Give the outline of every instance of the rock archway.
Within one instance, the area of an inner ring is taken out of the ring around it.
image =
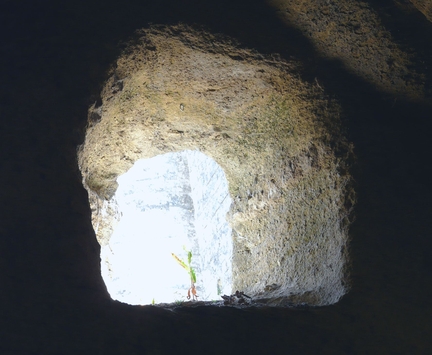
[[[199,300],[206,301],[217,299],[222,294],[231,294],[232,274],[231,266],[232,254],[232,233],[225,217],[231,205],[226,178],[222,170],[212,159],[197,151],[182,151],[139,160],[124,174],[118,177],[118,187],[115,194],[107,203],[107,209],[117,210],[117,219],[109,242],[102,247],[101,254],[102,275],[112,298],[133,305],[179,301],[185,301],[194,297],[189,289],[196,286],[196,290]],[[191,275],[178,264],[173,254],[186,264],[189,251],[195,280],[191,280]]]
[[[186,151],[198,152],[215,162],[223,171],[228,183],[229,210],[226,217],[229,224],[232,247],[231,270],[231,286],[233,290],[240,290],[267,304],[307,303],[321,305],[337,302],[347,291],[347,251],[349,215],[354,200],[346,162],[352,148],[340,132],[339,106],[327,97],[321,86],[299,80],[297,64],[273,57],[267,57],[234,44],[231,40],[180,25],[172,27],[154,27],[138,32],[135,39],[119,59],[101,94],[101,104],[91,106],[85,143],[79,149],[79,163],[93,212],[93,224],[103,252],[118,237],[113,234],[120,218],[116,205],[110,202],[117,197],[123,175],[140,160]],[[195,213],[209,214],[212,208],[197,203]],[[206,166],[200,170],[210,174]]]

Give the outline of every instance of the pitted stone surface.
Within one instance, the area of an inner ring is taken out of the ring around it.
[[[347,274],[349,216],[355,199],[347,164],[352,148],[340,129],[340,108],[335,101],[327,97],[319,83],[310,84],[300,80],[297,63],[266,56],[236,45],[229,39],[180,25],[171,27],[155,26],[140,32],[138,37],[117,61],[115,70],[102,91],[101,119],[89,122],[85,143],[80,147],[79,162],[85,186],[89,192],[97,238],[102,246],[107,246],[118,224],[122,224],[116,205],[106,203],[116,196],[121,179],[116,181],[138,161],[185,151],[198,152],[215,161],[227,178],[228,192],[214,194],[222,180],[199,158],[198,153],[191,153],[187,159],[189,166],[205,164],[188,172],[182,155],[175,156],[177,173],[183,178],[175,183],[168,179],[165,184],[179,193],[174,196],[162,191],[162,202],[153,201],[152,213],[161,213],[171,206],[184,221],[180,223],[184,237],[193,241],[189,247],[203,254],[195,265],[199,276],[222,289],[225,281],[215,276],[232,270],[231,287],[272,305],[299,303],[322,305],[336,303],[348,291]],[[227,244],[220,245],[218,235],[229,232],[223,222],[225,215],[218,212],[219,205],[229,209],[227,217],[231,229],[232,253],[231,266],[225,257],[231,252]],[[152,288],[161,289],[164,281],[153,280]],[[155,177],[146,181],[159,189]],[[113,91],[113,86],[119,79],[122,87]]]

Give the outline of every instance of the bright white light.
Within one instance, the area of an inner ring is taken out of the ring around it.
[[[232,274],[232,243],[231,230],[225,218],[231,204],[225,174],[215,161],[198,151],[185,151],[165,154],[149,159],[137,161],[129,171],[117,179],[119,187],[110,203],[116,203],[122,216],[111,237],[109,245],[101,247],[101,265],[103,279],[112,298],[133,305],[179,301],[186,300],[187,291],[191,286],[190,276],[172,257],[171,252],[186,261],[188,257],[184,249],[192,251],[192,266],[195,271],[197,279],[196,287],[199,300],[220,299],[220,294],[231,294]]]

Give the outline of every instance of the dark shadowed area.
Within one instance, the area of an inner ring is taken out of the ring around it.
[[[177,353],[246,354],[426,354],[431,352],[432,241],[430,171],[432,96],[432,23],[408,1],[319,1],[309,7],[300,1],[187,0],[139,1],[21,1],[3,0],[0,13],[0,153],[0,354],[173,354]],[[96,101],[110,69],[134,31],[151,23],[170,25],[179,22],[204,26],[210,31],[233,37],[245,47],[301,62],[299,78],[319,86],[342,107],[342,120],[348,139],[353,142],[356,158],[351,168],[358,200],[350,233],[351,291],[333,306],[282,308],[182,307],[170,310],[149,306],[128,306],[111,300],[100,277],[100,248],[91,224],[91,214],[87,193],[82,185],[76,149],[84,140],[88,107]]]

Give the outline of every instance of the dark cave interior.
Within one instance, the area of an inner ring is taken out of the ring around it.
[[[339,60],[323,58],[301,32],[281,22],[265,1],[174,1],[148,2],[133,0],[124,3],[95,1],[37,2],[5,2],[5,11],[0,12],[0,22],[4,35],[1,41],[0,129],[1,167],[0,279],[1,283],[0,354],[172,354],[178,352],[273,354],[295,353],[362,354],[368,353],[423,354],[431,351],[431,315],[432,233],[429,177],[430,121],[432,114],[432,24],[414,10],[404,11],[390,0],[365,1],[379,15],[401,48],[410,48],[414,62],[424,73],[425,101],[416,101],[378,90],[371,84],[346,70]],[[233,37],[245,45],[266,53],[277,53],[286,58],[294,57],[303,64],[303,80],[323,82],[330,96],[340,101],[344,111],[343,122],[350,140],[354,143],[356,159],[352,167],[358,199],[351,231],[351,291],[337,304],[327,307],[268,308],[184,307],[172,311],[150,306],[134,307],[111,301],[100,276],[99,249],[90,220],[91,212],[76,161],[76,147],[83,142],[88,106],[96,100],[107,71],[134,30],[152,23],[170,24],[180,22],[199,24]]]

